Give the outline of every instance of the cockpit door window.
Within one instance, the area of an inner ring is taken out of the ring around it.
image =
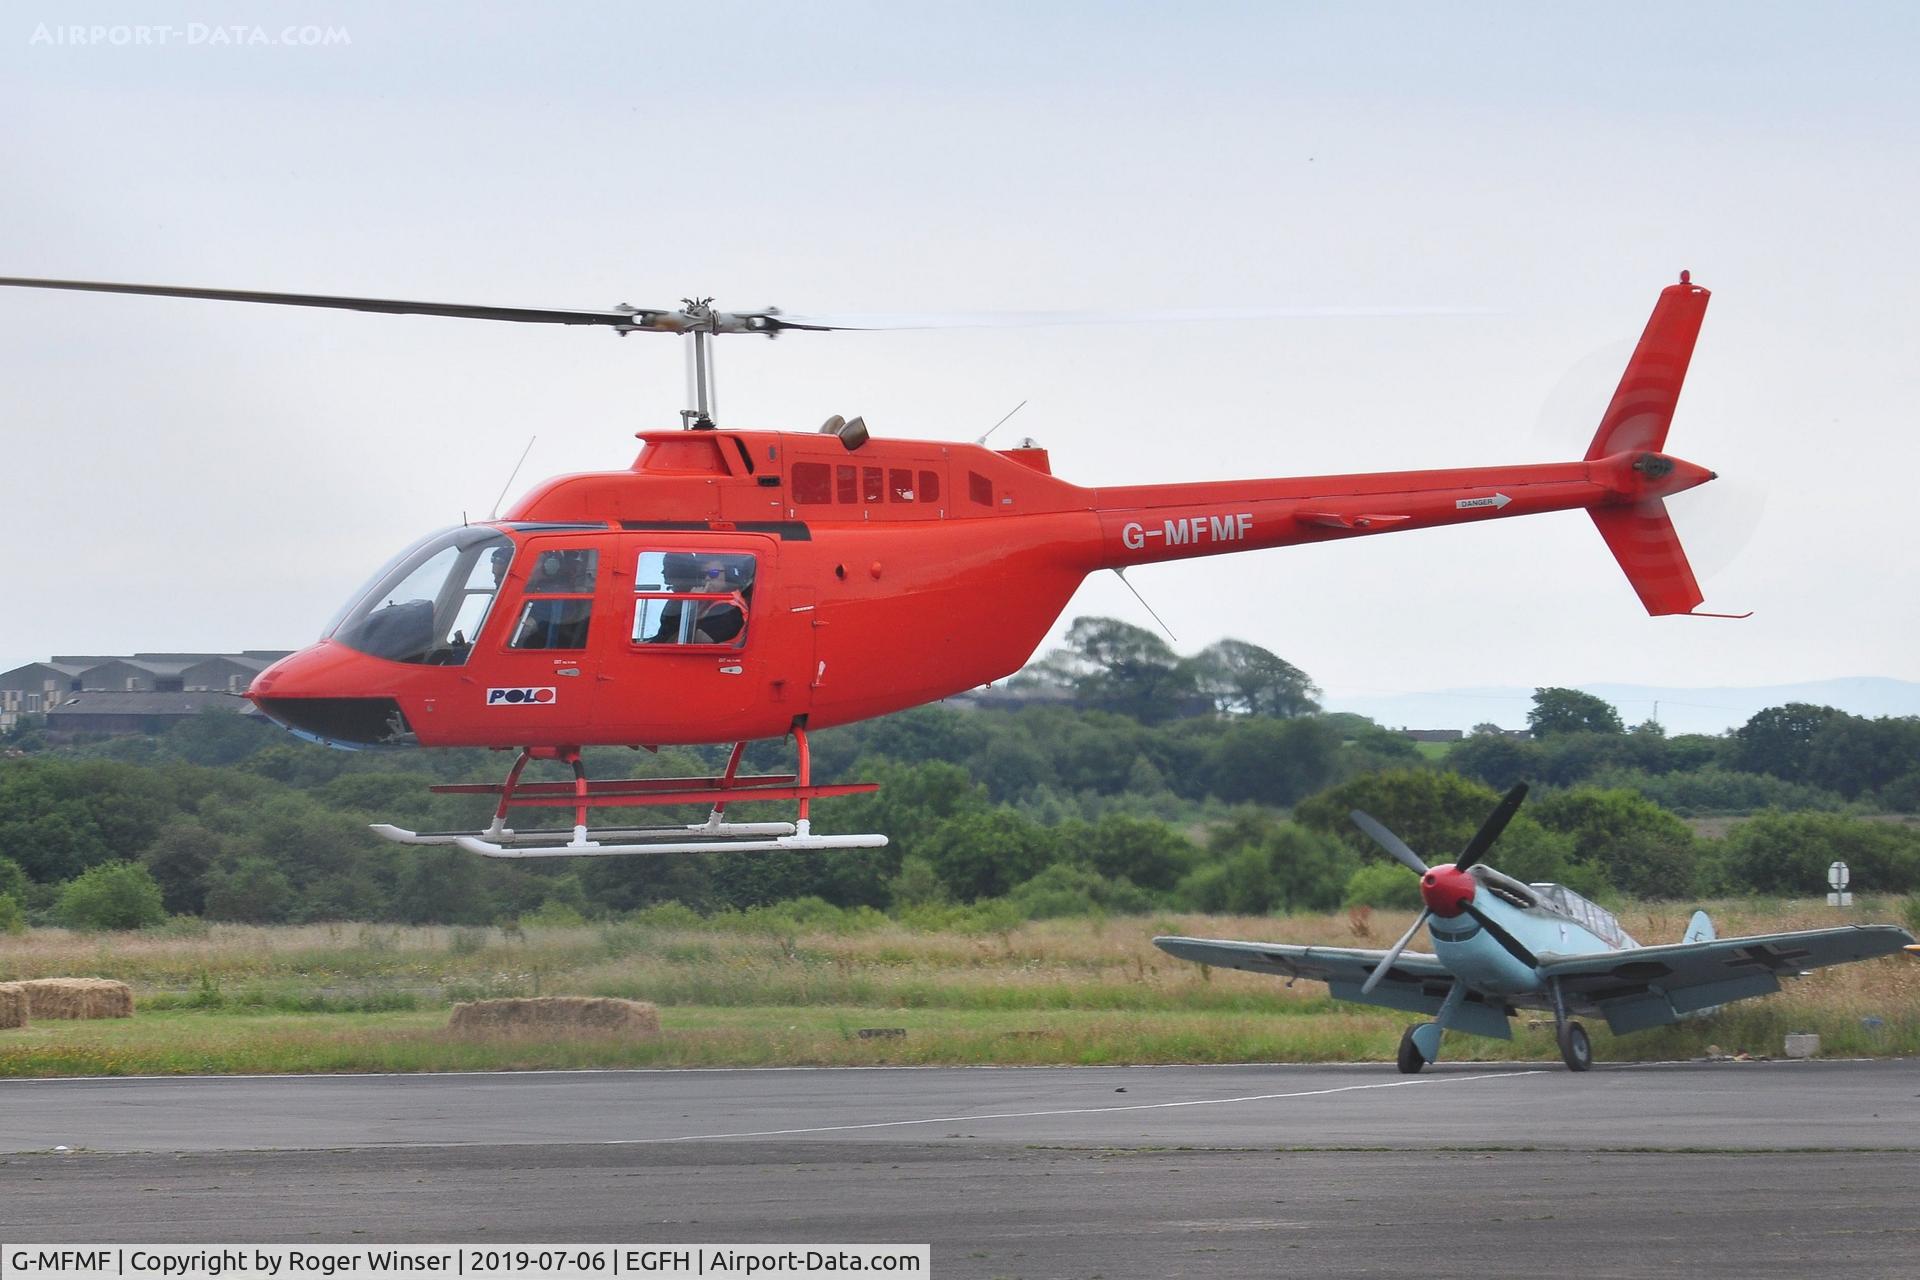
[[[749,553],[641,550],[636,560],[635,603],[631,641],[635,646],[652,647],[710,646],[736,648],[745,646],[756,570],[755,557]]]
[[[509,648],[525,650],[575,650],[587,648],[592,613],[599,554],[594,548],[541,549],[530,568],[524,590],[525,600],[509,640]]]

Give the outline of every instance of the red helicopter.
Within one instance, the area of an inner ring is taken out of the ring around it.
[[[300,735],[339,746],[486,747],[520,752],[503,784],[438,786],[437,791],[497,796],[492,825],[476,834],[375,828],[403,843],[452,843],[488,857],[518,857],[879,847],[885,835],[814,835],[808,802],[877,786],[812,780],[808,732],[913,707],[1006,677],[1023,667],[1089,573],[1138,564],[1585,508],[1651,615],[1695,613],[1702,598],[1663,501],[1715,477],[1663,448],[1710,294],[1685,274],[1664,290],[1583,460],[1559,464],[1092,488],[1055,478],[1043,448],[870,438],[862,421],[834,418],[814,433],[724,429],[714,423],[710,340],[721,334],[869,328],[766,311],[720,312],[703,299],[669,310],[572,311],[5,277],[3,285],[565,324],[690,335],[695,396],[682,430],[640,433],[645,446],[629,469],[562,476],[538,485],[502,518],[432,533],[394,557],[327,625],[322,640],[263,671],[247,694],[263,713]],[[580,755],[586,745],[734,744],[723,773],[702,778],[589,780]],[[590,830],[592,809],[699,803],[711,807],[705,824]],[[748,742],[792,736],[798,751],[794,774],[746,776],[738,771]],[[730,803],[797,801],[796,823],[729,821]],[[516,807],[571,809],[571,830],[516,830],[507,819]],[[572,782],[522,782],[533,760],[570,764]]]

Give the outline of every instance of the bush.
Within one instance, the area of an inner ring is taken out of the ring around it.
[[[19,904],[24,904],[27,897],[28,878],[18,864],[8,858],[0,857],[0,894],[10,896]]]
[[[17,934],[25,932],[27,928],[25,912],[19,901],[9,894],[0,893],[0,933]]]
[[[56,918],[67,927],[96,930],[128,930],[161,923],[167,918],[161,888],[144,866],[129,862],[110,862],[91,868],[63,886],[55,908]]]
[[[240,859],[232,865],[209,874],[205,903],[207,916],[211,919],[275,924],[286,919],[293,905],[294,891],[289,879],[264,858],[254,856]]]
[[[1042,919],[1096,914],[1103,911],[1124,914],[1140,914],[1152,906],[1151,896],[1125,879],[1111,879],[1089,868],[1056,863],[1015,888],[1007,898],[1027,919]]]
[[[1735,891],[1808,897],[1826,893],[1827,867],[1834,860],[1848,863],[1856,892],[1909,893],[1920,888],[1920,832],[1886,823],[1821,813],[1765,813],[1734,828],[1720,843],[1719,869],[1726,887]]]
[[[1400,909],[1418,909],[1422,904],[1419,877],[1397,863],[1374,862],[1361,867],[1349,877],[1343,902],[1346,907],[1361,906]]]

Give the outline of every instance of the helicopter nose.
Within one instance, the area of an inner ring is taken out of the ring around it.
[[[252,681],[246,695],[262,713],[297,735],[327,745],[352,748],[412,744],[414,734],[396,698],[367,695],[356,654],[329,640],[275,662]]]

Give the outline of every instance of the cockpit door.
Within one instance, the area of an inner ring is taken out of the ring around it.
[[[521,543],[485,629],[485,662],[477,667],[476,696],[489,725],[504,731],[503,739],[564,745],[577,742],[590,722],[606,632],[618,626],[608,562],[609,538],[603,533],[574,533],[529,536]]]
[[[624,533],[613,539],[618,551],[609,577],[614,595],[609,647],[604,649],[596,723],[625,725],[658,723],[682,726],[724,719],[756,706],[765,696],[764,672],[770,632],[775,631],[773,573],[778,542],[765,536],[722,532],[707,534],[672,531]]]

